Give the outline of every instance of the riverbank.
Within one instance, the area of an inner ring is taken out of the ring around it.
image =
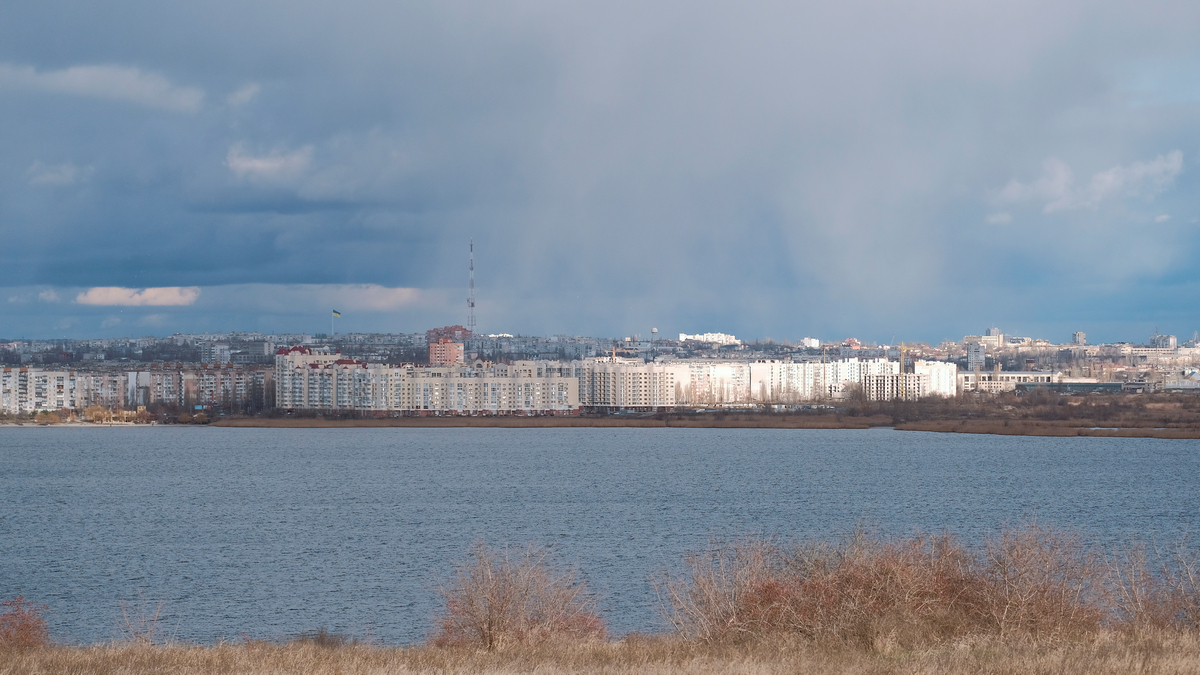
[[[859,413],[728,413],[580,416],[438,416],[352,419],[316,417],[265,417],[223,418],[210,426],[254,428],[490,428],[645,428],[848,429],[893,428],[899,431],[920,431],[946,433],[1073,437],[1138,437],[1164,439],[1200,439],[1200,420],[1168,410],[1143,410],[1121,415],[1065,415],[1055,410],[1059,419],[1042,419],[1051,416],[1045,411],[998,407],[994,410],[946,409],[945,404],[917,404],[901,404],[891,411],[881,409],[853,411]],[[1091,411],[1070,409],[1069,413]]]
[[[1008,393],[991,397],[878,402],[848,401],[836,408],[782,412],[734,411],[683,412],[565,416],[408,416],[379,418],[342,416],[218,417],[207,426],[254,428],[589,428],[842,429],[858,430],[887,427],[900,431],[1036,436],[1135,437],[1166,439],[1200,439],[1200,397],[1194,394],[1060,395],[1049,392],[1036,392],[1020,397]],[[49,423],[9,420],[0,422],[0,426],[129,426],[133,423],[96,424],[83,422]],[[171,422],[169,414],[161,419]]]
[[[1200,428],[1192,427],[1161,428],[1145,427],[1097,427],[1087,420],[1066,420],[1054,421],[987,419],[972,420],[930,420],[897,424],[893,428],[899,431],[921,431],[943,433],[1065,437],[1107,437],[1173,439],[1200,439]]]
[[[1200,642],[1195,635],[1179,633],[1120,634],[1112,632],[1074,643],[1031,643],[1019,640],[967,640],[930,649],[908,650],[882,643],[869,651],[790,640],[777,640],[729,645],[709,645],[670,638],[630,637],[619,641],[523,647],[491,652],[468,648],[390,648],[366,645],[323,645],[311,642],[157,646],[125,644],[81,647],[53,647],[0,654],[0,675],[32,675],[36,673],[86,673],[98,675],[145,675],[168,672],[184,675],[262,675],[284,673],[438,674],[442,675],[538,673],[552,675],[644,673],[662,675],[745,673],[751,674],[800,673],[904,675],[955,673],[989,673],[995,675],[1035,673],[1087,673],[1091,675],[1122,675],[1133,672],[1189,675],[1200,670]]]

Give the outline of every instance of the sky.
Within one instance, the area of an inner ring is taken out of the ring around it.
[[[478,328],[483,332],[617,336],[721,331],[745,338],[940,342],[998,326],[1006,333],[1064,341],[1084,330],[1090,342],[1144,341],[1155,331],[1191,338],[1200,316],[1200,6],[1194,0],[1161,2],[924,0],[608,2],[205,1],[192,3],[47,1],[0,4],[0,338],[84,338],[223,331],[326,332],[337,309],[336,332],[414,332],[467,321],[468,246],[474,241]]]

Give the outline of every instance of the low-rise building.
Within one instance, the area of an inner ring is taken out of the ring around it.
[[[958,391],[966,392],[970,391],[977,392],[995,393],[1006,392],[1015,390],[1018,384],[1049,384],[1058,382],[1061,378],[1061,374],[1044,371],[1001,371],[998,367],[991,371],[964,371],[957,374]]]

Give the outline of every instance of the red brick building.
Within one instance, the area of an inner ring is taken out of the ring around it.
[[[464,345],[461,343],[457,343],[448,338],[443,337],[433,342],[430,342],[428,346],[429,352],[429,362],[431,366],[450,366],[463,361],[464,357]]]

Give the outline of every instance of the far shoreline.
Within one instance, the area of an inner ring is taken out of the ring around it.
[[[775,429],[854,429],[889,428],[893,426],[893,419],[885,416],[859,417],[844,417],[831,415],[803,416],[760,415],[741,413],[721,415],[662,415],[649,417],[619,416],[586,417],[578,416],[421,416],[351,419],[299,418],[228,418],[211,422],[208,426],[247,428],[752,428]]]
[[[97,423],[78,421],[51,423],[3,421],[0,427],[68,427],[72,428],[117,427],[156,427],[160,426],[287,429],[442,428],[552,429],[559,428],[669,428],[702,429],[861,430],[878,429],[940,433],[1058,437],[1100,437],[1178,439],[1200,439],[1200,415],[1168,417],[1142,410],[1130,415],[1098,417],[1087,415],[1072,415],[1062,419],[978,414],[967,416],[958,411],[910,408],[887,411],[877,409],[849,415],[842,411],[789,413],[726,411],[698,414],[677,412],[639,415],[487,416],[449,415],[349,418],[315,416],[259,417],[229,416],[199,424],[147,423]]]
[[[1087,420],[1065,420],[1049,422],[1038,420],[1005,420],[1001,419],[898,421],[888,416],[852,417],[836,415],[796,416],[744,413],[721,416],[668,415],[652,417],[522,417],[512,416],[478,417],[463,416],[382,418],[376,419],[270,418],[233,418],[214,421],[209,426],[236,428],[273,428],[288,429],[331,428],[658,428],[863,430],[872,429],[968,434],[1071,437],[1103,437],[1177,439],[1200,439],[1200,427],[1099,427]]]

